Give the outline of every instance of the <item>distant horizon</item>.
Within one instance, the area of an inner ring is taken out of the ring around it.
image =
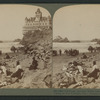
[[[13,41],[17,39],[23,39],[21,38],[17,38],[13,40],[0,40],[1,41]]]
[[[54,15],[53,20],[53,37],[57,36],[59,35],[63,37],[67,37],[70,40],[91,40],[96,38],[100,38],[100,12],[99,14],[100,10],[100,5],[94,4],[76,4],[78,5],[65,6],[57,10]]]
[[[69,40],[67,36],[63,37],[59,35],[52,38],[54,39],[52,40],[57,39],[55,38],[59,36],[64,39],[65,38],[66,38],[70,41],[90,41],[96,39],[100,39],[100,38],[96,38],[85,40],[81,40],[77,39]]]

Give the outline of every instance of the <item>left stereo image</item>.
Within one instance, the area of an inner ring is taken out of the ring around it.
[[[0,54],[0,87],[3,88],[51,88],[52,86],[51,78],[52,74],[52,21],[50,13],[44,8],[39,6],[30,5],[12,4],[1,4],[0,7]]]

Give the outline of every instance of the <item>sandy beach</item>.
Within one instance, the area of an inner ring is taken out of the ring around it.
[[[57,80],[57,74],[64,72],[62,71],[63,65],[69,66],[68,65],[68,63],[71,62],[75,61],[83,63],[85,65],[83,67],[89,72],[91,72],[93,64],[93,61],[96,61],[97,62],[97,66],[98,66],[100,70],[100,52],[88,53],[90,52],[86,53],[84,54],[86,54],[88,58],[86,59],[81,59],[82,55],[82,53],[78,54],[80,55],[74,56],[69,56],[65,54],[64,54],[60,56],[61,55],[55,56],[53,56],[53,87],[56,88],[60,88],[58,87],[57,86],[59,82]],[[94,87],[99,88],[100,88],[100,87],[99,83],[97,86],[96,83],[92,83],[82,86],[76,87],[79,88],[96,88]],[[100,79],[98,79],[95,81],[100,81]],[[60,77],[59,80],[60,82]]]
[[[24,74],[22,78],[23,79],[18,80],[20,81],[18,82],[4,86],[0,87],[3,88],[47,88],[49,87],[45,84],[44,79],[46,76],[51,74],[51,62],[50,60],[52,59],[50,59],[48,64],[46,69],[45,67],[44,69],[44,65],[45,63],[41,60],[42,59],[38,60],[38,69],[36,70],[29,70],[29,66],[31,65],[32,61],[33,55],[29,56],[31,55],[25,54],[22,52],[17,53],[17,52],[15,53],[11,52],[13,53],[8,53],[8,54],[10,57],[10,59],[5,59],[5,54],[4,52],[1,56],[0,54],[0,62],[2,63],[6,63],[7,65],[6,64],[6,69],[10,70],[11,72],[15,72],[16,66],[16,61],[17,61],[19,60],[23,70],[24,70]]]

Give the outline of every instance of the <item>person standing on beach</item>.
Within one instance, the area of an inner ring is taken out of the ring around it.
[[[61,49],[60,48],[59,53],[61,57],[62,53]]]

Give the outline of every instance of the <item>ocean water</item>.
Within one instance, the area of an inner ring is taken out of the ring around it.
[[[61,49],[63,53],[65,49],[69,50],[70,49],[76,49],[80,51],[78,52],[88,52],[88,48],[90,45],[94,47],[100,47],[100,45],[98,44],[95,43],[97,42],[82,42],[78,43],[53,43],[53,50],[57,50]],[[3,53],[7,53],[12,51],[9,49],[13,46],[18,47],[22,47],[21,43],[20,45],[19,42],[3,42],[5,43],[0,43],[0,49]]]
[[[89,46],[98,47],[100,47],[100,45],[98,44],[95,43],[97,42],[82,42],[78,43],[53,43],[53,50],[57,50],[57,52],[60,48],[61,49],[63,53],[65,49],[69,50],[70,49],[75,49],[80,50],[78,51],[82,53],[85,52],[89,52],[88,49]]]
[[[0,49],[2,52],[3,53],[7,53],[11,52],[10,48],[13,46],[17,47],[21,47],[22,45],[18,43],[20,42],[2,42],[4,43],[0,43]]]

